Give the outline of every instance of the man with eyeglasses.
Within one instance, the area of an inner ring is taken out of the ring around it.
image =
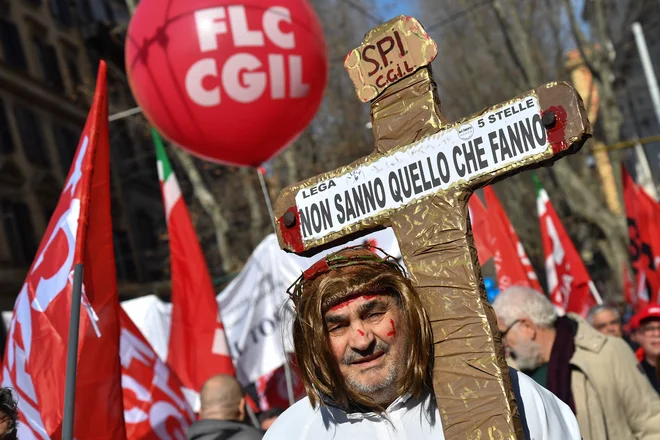
[[[640,359],[640,365],[652,384],[656,391],[660,393],[660,384],[658,380],[657,369],[658,358],[660,355],[660,306],[656,305],[649,305],[638,313],[636,319],[639,323],[639,327],[636,331],[637,341],[640,345],[640,350],[638,350],[638,359]]]
[[[579,316],[571,314],[559,317],[550,300],[542,293],[526,287],[514,286],[500,293],[492,303],[497,316],[503,344],[520,369],[539,383],[551,391],[575,412],[583,440],[660,440],[660,398],[642,372],[632,350],[622,338],[607,336],[598,332]],[[660,330],[654,329],[648,333],[656,335],[656,348],[660,340]],[[660,319],[652,325],[660,327]]]

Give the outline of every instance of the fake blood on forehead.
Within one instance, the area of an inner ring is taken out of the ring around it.
[[[368,300],[372,299],[376,297],[376,295],[359,295],[346,300],[341,302],[338,304],[330,308],[330,311],[336,311],[342,309],[350,304],[355,301],[361,298]]]

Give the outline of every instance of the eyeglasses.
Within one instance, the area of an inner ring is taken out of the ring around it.
[[[513,322],[513,323],[509,325],[505,331],[501,333],[501,339],[504,340],[504,339],[510,330],[517,324],[521,322],[521,321],[522,320],[518,319]]]
[[[660,332],[660,326],[643,326],[645,327],[641,327],[640,330],[642,333],[646,334],[654,332]]]

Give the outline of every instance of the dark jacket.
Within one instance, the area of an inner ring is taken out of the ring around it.
[[[258,440],[262,439],[264,432],[246,424],[241,422],[228,420],[217,420],[207,419],[194,422],[187,430],[187,440]]]

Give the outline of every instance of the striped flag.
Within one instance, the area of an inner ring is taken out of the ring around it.
[[[162,141],[157,131],[151,129],[156,150],[158,171],[164,202],[169,238],[172,292],[172,319],[168,353],[168,363],[181,380],[186,389],[188,400],[193,402],[193,409],[198,410],[198,399],[196,395],[209,377],[218,374],[235,374],[213,287],[204,256],[178,183],[169,161]]]
[[[492,187],[488,186],[484,190],[490,222],[490,232],[491,247],[494,253],[498,285],[501,291],[513,285],[520,285],[530,287],[542,293],[542,289],[529,259],[506,213]]]
[[[545,190],[536,176],[533,176],[537,185],[537,205],[545,257],[545,263],[548,288],[548,293],[553,304],[562,312],[573,312],[586,317],[587,312],[592,306],[602,303],[600,296],[587,271],[575,247],[563,226]]]

